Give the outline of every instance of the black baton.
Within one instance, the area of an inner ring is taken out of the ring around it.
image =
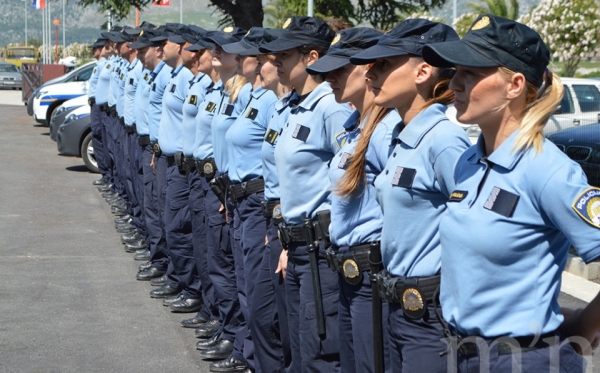
[[[304,223],[308,248],[308,254],[311,270],[315,307],[315,313],[317,325],[317,331],[320,337],[324,338],[326,333],[325,329],[325,325],[322,294],[319,269],[318,264],[318,243],[315,238],[313,221],[309,218],[306,218]]]
[[[372,289],[372,312],[374,357],[374,373],[384,373],[384,368],[383,334],[382,321],[382,303],[379,292],[376,276],[383,269],[381,252],[379,243],[372,243],[370,246],[369,260],[370,266],[370,281]]]

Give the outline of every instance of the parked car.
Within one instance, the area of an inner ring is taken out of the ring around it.
[[[89,106],[85,105],[74,110],[68,115],[63,123],[59,127],[57,135],[57,147],[60,154],[82,157],[84,163],[91,172],[99,173],[97,162],[94,155],[94,151],[92,143],[91,123],[90,110]]]
[[[87,96],[83,95],[74,99],[69,100],[65,102],[61,105],[55,111],[50,121],[49,130],[50,138],[55,141],[56,141],[59,126],[63,123],[69,113],[70,114],[73,110],[85,105],[88,105]]]
[[[0,62],[0,87],[7,87],[13,89],[22,89],[22,75],[17,66],[11,63]]]
[[[45,83],[34,91],[27,102],[27,111],[38,123],[49,124],[51,118],[54,110],[64,102],[69,99],[77,97],[87,93],[89,85],[89,81],[96,63],[97,62],[93,61],[86,64],[61,77],[52,80]]]
[[[590,184],[596,186],[600,186],[600,123],[588,125],[575,127],[555,132],[545,136],[552,142],[570,158],[580,164],[587,177]]]

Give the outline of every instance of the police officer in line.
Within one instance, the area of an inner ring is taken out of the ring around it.
[[[258,67],[262,88],[273,91],[277,96],[279,100],[273,104],[270,117],[261,148],[262,170],[264,181],[264,199],[262,203],[263,216],[267,219],[266,243],[259,273],[256,279],[251,314],[250,327],[255,348],[256,360],[262,372],[283,372],[288,370],[291,364],[291,353],[285,291],[284,274],[277,272],[280,256],[283,250],[277,234],[277,222],[274,218],[273,212],[280,203],[279,196],[279,184],[275,166],[274,149],[280,131],[285,122],[290,111],[289,101],[297,99],[295,92],[290,92],[290,88],[282,85],[277,72],[277,67],[273,64],[274,56],[265,54],[257,55]],[[259,47],[276,39],[281,33],[281,29],[266,29]]]
[[[162,197],[158,190],[157,174],[153,165],[155,154],[150,138],[150,115],[148,106],[151,91],[154,81],[163,67],[161,43],[150,40],[162,34],[162,29],[150,28],[141,28],[139,38],[129,46],[139,51],[137,55],[144,68],[142,77],[139,81],[135,97],[135,107],[136,129],[138,137],[138,144],[142,150],[140,159],[143,177],[144,193],[143,204],[147,235],[146,239],[150,252],[150,262],[140,267],[140,271],[135,277],[141,281],[149,281],[155,278],[159,278],[166,273],[168,262],[168,253],[164,233],[163,222],[158,199]],[[139,234],[134,236],[130,242],[144,238]]]
[[[208,249],[205,204],[205,197],[208,186],[203,180],[202,170],[198,169],[193,155],[196,136],[198,112],[209,88],[214,84],[212,78],[215,74],[212,65],[211,45],[202,40],[207,31],[197,26],[197,38],[188,38],[181,53],[183,63],[192,73],[194,77],[189,83],[189,89],[182,108],[183,115],[182,128],[182,152],[184,156],[184,167],[188,175],[189,195],[189,203],[192,225],[192,238],[193,254],[196,271],[199,277],[196,290],[202,299],[202,307],[194,317],[182,320],[181,325],[187,328],[196,328],[205,324],[212,318],[219,320],[219,312],[215,290],[208,273]],[[195,27],[188,24],[189,29]],[[181,35],[186,40],[186,34]]]
[[[196,269],[192,243],[192,226],[189,205],[189,195],[190,191],[186,173],[183,167],[183,148],[182,129],[183,113],[182,108],[189,89],[189,83],[195,75],[183,64],[181,52],[187,40],[194,41],[198,39],[202,30],[191,29],[182,25],[171,25],[167,34],[162,36],[167,38],[163,46],[163,60],[172,70],[171,76],[162,98],[162,113],[158,130],[158,141],[161,151],[167,162],[166,183],[166,191],[164,213],[165,235],[170,256],[170,265],[173,269],[172,273],[167,272],[166,284],[170,284],[174,288],[180,289],[180,293],[164,299],[163,305],[169,303],[172,311],[177,312],[195,312],[199,310],[201,303],[199,288],[199,277]]]
[[[276,40],[261,47],[261,51],[276,54],[275,64],[281,73],[280,79],[283,84],[293,86],[298,96],[298,102],[293,104],[288,119],[279,136],[275,148],[275,157],[280,186],[281,212],[285,223],[280,226],[280,236],[288,250],[289,260],[287,265],[286,286],[288,319],[290,334],[293,371],[339,371],[339,343],[337,325],[337,314],[339,291],[337,275],[328,269],[324,253],[329,223],[328,211],[330,207],[330,186],[327,175],[328,163],[339,150],[345,137],[343,126],[351,112],[349,105],[336,103],[330,87],[319,75],[313,76],[304,70],[324,55],[335,35],[326,23],[311,17],[292,17],[285,22],[283,32]]]
[[[205,213],[207,260],[206,266],[209,278],[214,288],[216,305],[218,316],[212,315],[209,320],[192,320],[192,325],[199,323],[195,331],[196,337],[205,339],[198,342],[196,348],[200,350],[212,349],[222,356],[232,351],[236,331],[242,320],[242,316],[237,292],[235,273],[235,265],[231,249],[230,230],[224,213],[221,208],[222,203],[220,198],[210,187],[208,182],[221,175],[215,164],[212,137],[212,122],[221,98],[221,93],[224,87],[220,77],[220,70],[221,64],[216,62],[213,42],[209,39],[211,35],[222,33],[222,38],[227,38],[234,42],[238,41],[243,34],[231,32],[211,31],[206,34],[202,40],[186,49],[191,51],[204,49],[209,54],[212,70],[210,74],[213,83],[207,89],[204,101],[200,104],[196,120],[196,135],[193,147],[193,154],[197,171],[201,173],[201,181],[204,192],[204,205]],[[188,322],[182,322],[183,326],[187,326]]]
[[[250,99],[251,85],[243,76],[237,73],[238,68],[237,55],[225,52],[223,46],[240,41],[246,30],[236,27],[227,27],[220,32],[207,35],[206,39],[216,44],[213,53],[213,65],[219,72],[220,78],[224,86],[217,103],[211,125],[211,140],[213,147],[215,165],[220,173],[216,181],[220,186],[221,197],[227,216],[230,227],[230,243],[234,261],[236,283],[241,315],[236,315],[239,321],[235,333],[235,342],[232,346],[225,340],[214,346],[202,351],[201,356],[208,359],[222,359],[222,361],[211,363],[211,367],[219,369],[242,368],[253,362],[253,348],[247,325],[247,304],[243,260],[243,254],[240,243],[240,223],[238,215],[239,211],[235,207],[229,189],[229,147],[226,141],[226,133],[238,117],[242,114]]]
[[[446,372],[446,360],[443,328],[435,313],[434,300],[440,281],[440,257],[439,222],[445,209],[445,204],[453,190],[454,184],[452,174],[454,162],[470,144],[465,132],[446,117],[445,111],[454,98],[448,87],[451,71],[435,68],[422,61],[422,49],[426,45],[447,40],[457,40],[458,36],[450,26],[422,19],[408,19],[395,27],[383,36],[376,45],[352,57],[350,61],[356,64],[373,64],[365,76],[371,80],[376,95],[374,103],[383,107],[396,109],[402,120],[396,124],[393,150],[385,168],[375,180],[374,185],[377,191],[377,199],[383,212],[383,227],[381,235],[381,251],[385,271],[377,275],[380,288],[389,304],[390,364],[393,372],[411,372],[415,371]]]
[[[545,138],[542,129],[561,101],[564,89],[559,77],[547,69],[551,54],[538,34],[523,24],[497,16],[484,14],[478,16],[463,39],[432,45],[424,50],[424,59],[436,67],[454,67],[456,71],[450,83],[456,98],[457,119],[464,123],[477,123],[483,131],[477,143],[460,156],[453,172],[455,183],[440,228],[443,267],[440,299],[443,316],[447,323],[454,366],[460,372],[510,372],[517,363],[522,371],[548,371],[585,372],[584,358],[574,351],[589,353],[597,344],[600,316],[599,295],[582,310],[561,309],[558,303],[561,279],[570,246],[574,247],[586,263],[600,257],[600,229],[597,206],[600,189],[590,186],[581,167]]]
[[[313,74],[326,74],[337,102],[350,102],[356,108],[344,126],[348,134],[343,146],[330,162],[329,176],[333,190],[331,197],[331,222],[329,230],[332,247],[327,251],[329,266],[340,275],[339,315],[338,313],[341,371],[346,372],[373,372],[375,368],[375,354],[388,358],[386,345],[383,350],[374,350],[374,329],[372,324],[366,321],[373,318],[372,302],[378,302],[379,298],[373,299],[370,274],[371,270],[370,258],[371,250],[378,250],[384,216],[377,201],[373,182],[383,170],[391,152],[392,144],[392,132],[400,118],[396,110],[374,106],[375,95],[365,75],[367,65],[350,65],[350,58],[375,45],[383,34],[373,29],[359,27],[340,31],[332,43],[326,55],[306,69]],[[384,335],[376,335],[375,338],[383,339]],[[382,314],[387,316],[387,306]],[[379,364],[384,366],[382,358]]]

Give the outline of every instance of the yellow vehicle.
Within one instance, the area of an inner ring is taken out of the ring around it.
[[[22,65],[22,63],[35,63],[39,62],[39,57],[37,48],[33,46],[13,46],[5,46],[0,52],[0,59],[5,62],[9,62],[15,64],[19,69]]]

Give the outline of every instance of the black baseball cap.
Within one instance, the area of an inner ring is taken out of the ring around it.
[[[92,43],[90,47],[93,48],[99,48],[104,47],[105,43],[107,39],[108,38],[101,37],[96,39],[95,39],[93,43]]]
[[[318,74],[327,73],[339,69],[351,63],[349,58],[377,44],[378,40],[382,37],[383,33],[371,28],[361,27],[348,29],[339,31],[334,38],[326,54],[305,69],[311,74]]]
[[[140,25],[135,27],[136,28],[125,28],[125,32],[133,36],[139,36],[142,30],[149,30],[157,28],[157,26],[149,22],[145,21],[143,21]]]
[[[324,47],[329,46],[335,36],[334,32],[328,24],[315,18],[306,16],[295,16],[287,19],[283,26],[283,30],[280,36],[275,40],[260,47],[261,53],[275,53],[300,47],[304,45],[322,46]]]
[[[265,33],[265,29],[260,27],[252,27],[244,37],[238,42],[233,43],[229,44],[223,46],[223,50],[228,53],[232,54],[236,54],[242,56],[254,56],[262,54],[259,49],[260,42],[261,42]]]
[[[216,44],[222,47],[225,45],[235,43],[240,41],[244,37],[247,32],[248,31],[240,27],[227,26],[220,31],[211,32],[206,34],[203,39],[206,41]]]
[[[109,40],[111,40],[110,39],[114,32],[119,32],[124,28],[121,26],[116,25],[112,27],[111,27],[109,31],[105,32],[102,32],[101,35]]]
[[[179,35],[184,32],[188,27],[184,25],[179,23],[166,23],[162,29],[162,33],[151,40],[154,42],[163,42],[167,40],[172,36]]]
[[[130,48],[135,49],[140,49],[146,47],[156,47],[162,45],[162,39],[159,41],[155,41],[154,39],[163,34],[163,29],[159,27],[158,29],[146,30],[142,30],[137,40],[127,46]]]
[[[503,66],[513,71],[522,73],[526,79],[537,86],[542,84],[545,70],[550,60],[550,52],[538,33],[527,26],[515,21],[489,14],[478,16],[467,33],[461,40],[442,43],[438,45],[431,45],[424,50],[423,56],[426,62],[439,67],[452,67],[456,65],[479,68]]]
[[[125,25],[122,30],[118,32],[116,31],[111,32],[111,37],[109,37],[110,40],[114,42],[120,43],[127,42],[129,43],[134,41],[133,36],[133,35],[126,32],[126,30],[131,29],[133,28]]]
[[[181,34],[176,34],[169,36],[168,41],[179,44],[187,43],[194,44],[200,40],[206,33],[207,31],[200,27],[193,25],[189,25],[182,29]]]
[[[376,59],[381,58],[409,55],[422,56],[423,47],[428,44],[454,40],[459,40],[459,37],[452,27],[442,23],[434,22],[424,19],[416,18],[403,21],[381,37],[377,44],[350,58],[350,62],[357,65],[362,65],[374,62]]]

